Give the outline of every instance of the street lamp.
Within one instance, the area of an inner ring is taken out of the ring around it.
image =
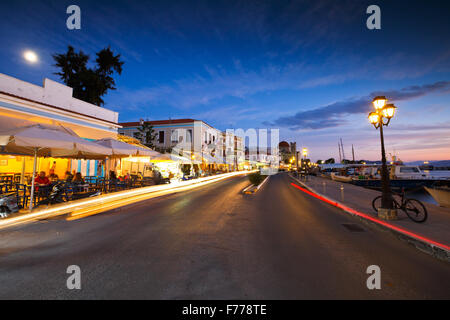
[[[305,159],[306,159],[308,153],[308,149],[307,148],[303,148],[302,151],[302,153]]]
[[[306,158],[308,154],[308,150],[307,148],[303,148],[302,151],[303,159],[303,163],[304,163],[302,167],[306,165]]]
[[[373,105],[375,109],[375,112],[370,112],[368,116],[369,121],[376,129],[380,129],[381,148],[382,158],[381,182],[382,186],[382,209],[393,210],[393,202],[392,193],[390,187],[389,177],[387,168],[385,151],[383,131],[383,126],[388,126],[392,117],[394,116],[396,108],[393,104],[386,104],[387,100],[385,96],[378,96],[373,99]]]

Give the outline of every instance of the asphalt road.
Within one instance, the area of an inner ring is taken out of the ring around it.
[[[244,195],[240,192],[248,183],[246,177],[237,177],[185,192],[146,201],[109,212],[74,221],[54,219],[0,231],[0,299],[137,299],[351,299],[389,299],[450,298],[450,264],[436,259],[398,240],[389,233],[372,230],[341,211],[305,194],[290,185],[292,181],[285,173],[271,177],[256,195]],[[67,275],[66,270],[69,265],[78,265],[81,269],[82,290],[68,290],[66,286]],[[368,290],[366,268],[370,265],[378,265],[381,270],[381,290]],[[361,232],[352,232],[342,225],[347,223],[356,224],[365,230]]]

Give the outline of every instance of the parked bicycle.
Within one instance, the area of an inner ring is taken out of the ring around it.
[[[428,216],[427,211],[424,205],[419,200],[411,198],[407,198],[405,195],[404,189],[401,193],[397,194],[393,193],[402,200],[399,202],[393,197],[393,209],[399,209],[405,212],[408,217],[415,222],[421,223],[426,221]],[[382,200],[382,196],[377,196],[372,202],[372,206],[375,211],[378,212],[378,210],[381,206]]]

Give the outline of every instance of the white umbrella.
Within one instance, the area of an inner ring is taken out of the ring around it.
[[[0,132],[0,151],[19,154],[34,155],[37,147],[37,156],[65,157],[70,158],[103,158],[112,154],[111,149],[83,139],[76,135],[72,130],[59,126],[37,124],[21,128]]]
[[[189,159],[184,157],[178,156],[174,154],[161,154],[151,159],[151,161],[171,161],[183,163],[189,163],[193,162]]]
[[[149,157],[157,157],[161,155],[161,153],[150,149],[146,147],[143,147],[131,144],[111,138],[106,138],[95,141],[98,144],[112,149],[113,156],[118,157],[136,156]]]
[[[149,148],[139,147],[138,148],[138,156],[158,157],[162,154],[158,152],[150,149]]]
[[[104,158],[112,154],[111,148],[101,146],[78,137],[72,130],[59,126],[54,126],[37,124],[21,128],[18,128],[4,132],[0,132],[0,152],[29,155],[33,155],[34,159],[32,184],[30,200],[30,210],[32,209],[34,190],[34,178],[36,170],[36,161],[38,156],[66,157],[67,158]]]
[[[138,150],[142,148],[127,143],[110,138],[105,138],[103,139],[97,140],[96,143],[102,146],[103,146],[111,148],[113,156],[119,157],[132,156],[138,155]]]

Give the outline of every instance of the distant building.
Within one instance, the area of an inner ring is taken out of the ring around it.
[[[291,147],[289,143],[285,141],[281,141],[279,144],[279,149],[280,153],[291,153]]]
[[[281,141],[279,144],[280,159],[280,163],[283,167],[288,166],[291,164],[291,160],[297,156],[296,143],[297,142],[293,142],[289,143],[285,141]]]
[[[172,152],[174,149],[185,157],[191,157],[196,160],[202,159],[207,162],[214,164],[225,164],[230,165],[230,169],[237,168],[241,168],[244,160],[244,150],[242,138],[236,136],[232,134],[224,132],[211,126],[202,120],[188,119],[169,119],[167,120],[156,120],[119,123],[123,127],[119,129],[119,133],[128,136],[135,137],[139,127],[144,123],[152,125],[156,136],[154,143],[156,150],[164,152]]]

